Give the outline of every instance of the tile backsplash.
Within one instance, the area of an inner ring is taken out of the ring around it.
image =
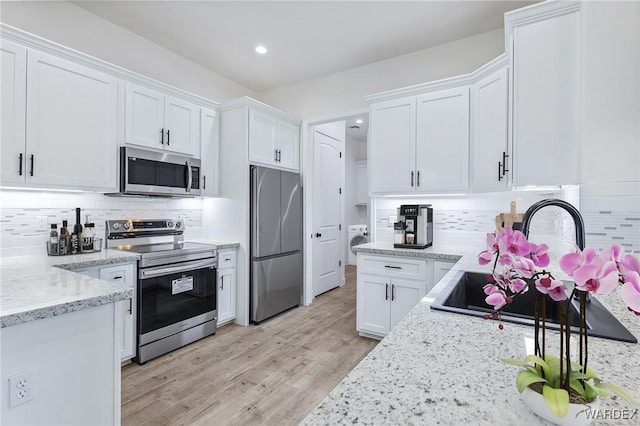
[[[56,223],[59,230],[63,219],[67,220],[71,229],[75,223],[75,208],[79,206],[82,210],[81,222],[83,225],[87,214],[90,221],[96,224],[96,236],[105,237],[105,220],[131,218],[149,219],[172,218],[182,218],[186,225],[186,236],[198,236],[202,228],[203,220],[201,199],[180,199],[129,197],[115,197],[92,193],[65,193],[37,191],[0,190],[0,256],[28,254],[36,250],[44,250],[44,245],[49,233],[49,224]],[[39,215],[46,217],[47,229],[43,231],[36,231],[36,219]]]

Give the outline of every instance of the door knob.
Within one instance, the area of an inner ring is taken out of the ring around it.
[[[323,237],[322,236],[322,234],[321,233],[317,233],[315,234],[317,238]]]

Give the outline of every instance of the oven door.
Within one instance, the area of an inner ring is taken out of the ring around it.
[[[195,196],[200,195],[200,161],[192,158],[174,154],[169,154],[126,147],[122,147],[120,160],[121,166],[121,192],[125,194],[138,194],[172,196]]]
[[[138,292],[138,333],[140,337],[139,344],[143,345],[207,321],[217,319],[216,283],[217,279],[217,258],[139,269]]]

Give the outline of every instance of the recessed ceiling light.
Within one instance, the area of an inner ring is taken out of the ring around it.
[[[258,45],[255,49],[255,52],[259,54],[266,54],[268,51],[266,47],[262,45]]]
[[[361,119],[357,119],[356,122],[356,124],[362,124],[363,122],[363,120]]]

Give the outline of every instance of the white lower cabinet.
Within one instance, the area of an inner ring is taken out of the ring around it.
[[[116,282],[135,288],[131,299],[118,302],[117,303],[121,305],[119,311],[123,317],[118,319],[117,327],[121,328],[119,334],[122,338],[119,344],[121,361],[129,360],[135,356],[136,322],[136,302],[137,298],[135,289],[137,280],[136,273],[137,268],[135,263],[123,263],[107,266],[98,266],[87,268],[73,270],[73,272],[79,273],[107,281]]]
[[[236,316],[236,260],[235,262],[236,252],[235,248],[230,250],[222,250],[218,251],[219,264],[218,269],[217,298],[218,325],[232,321]]]
[[[383,337],[426,295],[428,284],[432,276],[431,268],[433,264],[425,259],[408,258],[399,256],[384,256],[364,254],[358,254],[357,289],[357,330],[362,335],[379,338]]]
[[[436,260],[437,261],[433,261],[433,279],[428,288],[427,292],[431,290],[447,273],[455,264],[457,262],[452,262]]]

